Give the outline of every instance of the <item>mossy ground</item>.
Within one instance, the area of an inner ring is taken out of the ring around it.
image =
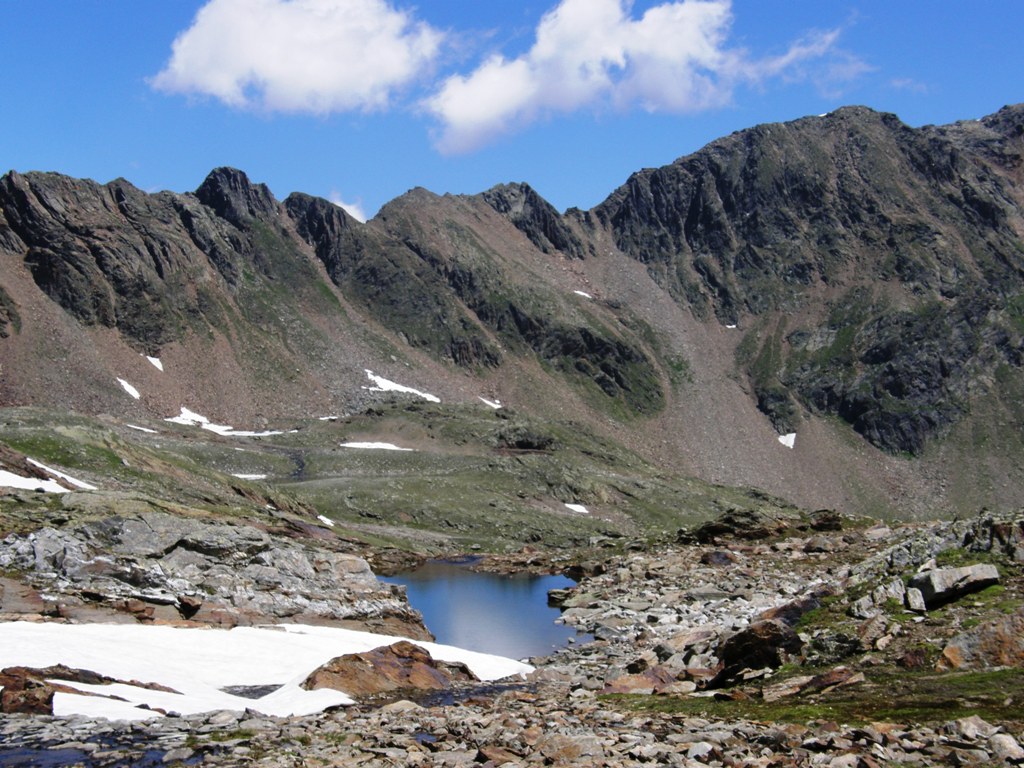
[[[865,725],[878,722],[933,726],[963,717],[978,716],[990,723],[1019,730],[1024,724],[1024,669],[1005,669],[968,672],[916,672],[894,667],[881,667],[865,671],[866,682],[810,696],[793,696],[770,702],[757,698],[735,700],[695,697],[622,695],[602,697],[610,704],[631,711],[652,711],[684,716],[783,722],[805,724],[817,721],[828,721],[851,725]]]
[[[711,485],[658,470],[614,441],[596,436],[576,423],[532,420],[515,412],[394,400],[335,421],[306,420],[276,426],[283,434],[257,438],[222,437],[201,429],[158,422],[147,424],[159,434],[141,433],[114,422],[28,409],[6,409],[2,442],[27,455],[94,484],[105,492],[133,493],[208,514],[263,519],[270,508],[333,519],[336,533],[370,546],[389,545],[433,555],[467,551],[506,552],[528,547],[568,550],[603,541],[672,537],[678,529],[710,518],[731,507],[775,507],[778,502],[755,492]],[[349,441],[388,442],[414,449],[409,451],[361,450],[341,446]],[[58,503],[42,494],[32,494],[39,509]],[[566,503],[586,505],[589,515],[566,508]],[[266,475],[265,479],[242,479],[234,475]]]

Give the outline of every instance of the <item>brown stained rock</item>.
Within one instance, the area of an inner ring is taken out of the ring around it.
[[[39,684],[20,689],[9,688],[5,685],[0,694],[0,713],[7,714],[33,714],[52,715],[55,690],[51,685]]]
[[[50,681],[63,681],[83,683],[89,685],[124,684],[134,687],[176,694],[181,693],[172,688],[156,683],[117,679],[88,670],[68,667],[62,664],[40,668],[18,666],[8,667],[0,670],[0,685],[6,690],[26,690],[33,687],[47,686],[57,690],[74,690]]]
[[[811,514],[810,525],[813,531],[824,532],[834,532],[842,530],[842,517],[837,511],[829,509],[819,509]]]
[[[896,664],[902,668],[914,670],[923,668],[927,661],[927,653],[922,649],[918,648],[909,650],[896,659]]]
[[[846,667],[837,667],[837,668],[813,677],[801,687],[801,692],[816,691],[823,691],[830,688],[854,685],[865,682],[865,676]]]
[[[739,558],[735,553],[724,550],[710,550],[703,553],[700,559],[701,564],[715,566],[729,566],[738,562]]]
[[[543,735],[536,745],[536,749],[546,760],[548,764],[559,765],[573,764],[572,761],[579,761],[584,758],[591,758],[603,756],[603,749],[598,739],[589,735],[571,736],[553,733]]]
[[[823,598],[834,593],[831,588],[822,587],[815,590],[812,593],[791,601],[780,606],[775,607],[761,613],[757,618],[764,621],[773,620],[778,620],[790,627],[794,627],[806,613],[821,607]]]
[[[354,697],[368,696],[400,690],[442,690],[452,686],[453,681],[474,681],[478,679],[463,665],[437,663],[426,650],[410,642],[401,641],[390,646],[378,648],[367,652],[336,657],[312,672],[301,685],[306,689],[329,688],[342,691]]]
[[[676,682],[675,676],[666,668],[659,666],[653,666],[639,673],[623,675],[609,682],[600,693],[607,694],[649,694],[658,692]]]
[[[497,766],[519,761],[520,757],[514,753],[504,748],[492,745],[486,745],[480,747],[476,756],[475,761],[479,763],[490,763]]]
[[[0,576],[0,612],[11,615],[26,614],[43,614],[47,609],[47,604],[38,591],[28,585],[14,579]]]
[[[202,599],[197,596],[184,595],[179,598],[178,609],[183,618],[190,619],[199,611],[203,604]]]
[[[724,666],[723,671],[715,678],[714,684],[724,684],[732,680],[745,669],[755,670],[766,668],[777,668],[783,664],[789,656],[800,652],[803,644],[796,632],[782,621],[772,620],[757,622],[727,638],[721,643],[716,654]]]
[[[1024,667],[1024,609],[1015,614],[995,619],[957,636],[944,648],[938,666],[944,669],[981,669],[995,667]]]
[[[691,532],[681,531],[676,539],[681,543],[690,543],[713,544],[722,538],[733,538],[758,541],[772,538],[781,534],[790,528],[790,521],[774,517],[757,510],[747,510],[731,509],[715,520],[703,524]]]

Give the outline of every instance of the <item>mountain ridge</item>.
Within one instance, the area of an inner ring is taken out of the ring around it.
[[[194,193],[143,193],[121,179],[102,185],[52,174],[9,173],[0,179],[0,353],[0,396],[5,404],[48,405],[92,412],[171,414],[179,404],[206,408],[214,417],[257,423],[275,417],[360,407],[367,367],[464,403],[487,392],[544,417],[568,414],[611,432],[652,457],[717,482],[737,482],[860,510],[857,487],[885,475],[899,490],[880,494],[887,506],[910,494],[953,511],[939,478],[953,455],[968,455],[960,431],[992,433],[977,462],[995,461],[992,478],[1020,465],[1019,413],[1013,403],[1024,353],[1023,107],[1017,104],[978,121],[911,129],[893,116],[860,107],[739,131],[660,168],[640,170],[592,210],[559,213],[526,183],[501,184],[476,195],[439,195],[417,188],[395,199],[364,225],[328,201],[297,192],[280,201],[237,169],[217,168]],[[206,370],[159,377],[129,359],[132,352],[208,361]],[[790,433],[837,458],[787,456],[769,443],[771,433]],[[113,380],[131,370],[147,384],[142,402],[128,402]],[[826,467],[851,466],[851,478],[830,491],[817,476]],[[982,498],[1012,498],[1015,487]],[[708,440],[723,442],[708,457]]]

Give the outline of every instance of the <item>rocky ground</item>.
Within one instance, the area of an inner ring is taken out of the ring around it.
[[[308,717],[270,718],[249,711],[166,717],[134,724],[10,713],[0,718],[0,765],[465,765],[824,765],[828,766],[1024,764],[1024,516],[892,527],[821,513],[802,520],[732,512],[663,546],[582,562],[575,571],[582,579],[577,589],[551,596],[565,607],[563,619],[597,638],[538,660],[530,679],[498,685],[458,682],[445,695],[399,690],[384,698]],[[16,553],[25,540],[9,536],[3,550]]]

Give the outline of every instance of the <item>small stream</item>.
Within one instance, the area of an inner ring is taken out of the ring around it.
[[[561,575],[537,576],[526,574],[509,575],[475,572],[461,564],[445,561],[430,561],[413,571],[379,579],[385,583],[406,585],[410,605],[422,613],[427,627],[436,636],[437,642],[471,650],[520,659],[546,655],[572,642],[587,642],[591,637],[577,634],[573,628],[555,623],[561,612],[547,604],[547,590],[574,586],[575,582]]]

